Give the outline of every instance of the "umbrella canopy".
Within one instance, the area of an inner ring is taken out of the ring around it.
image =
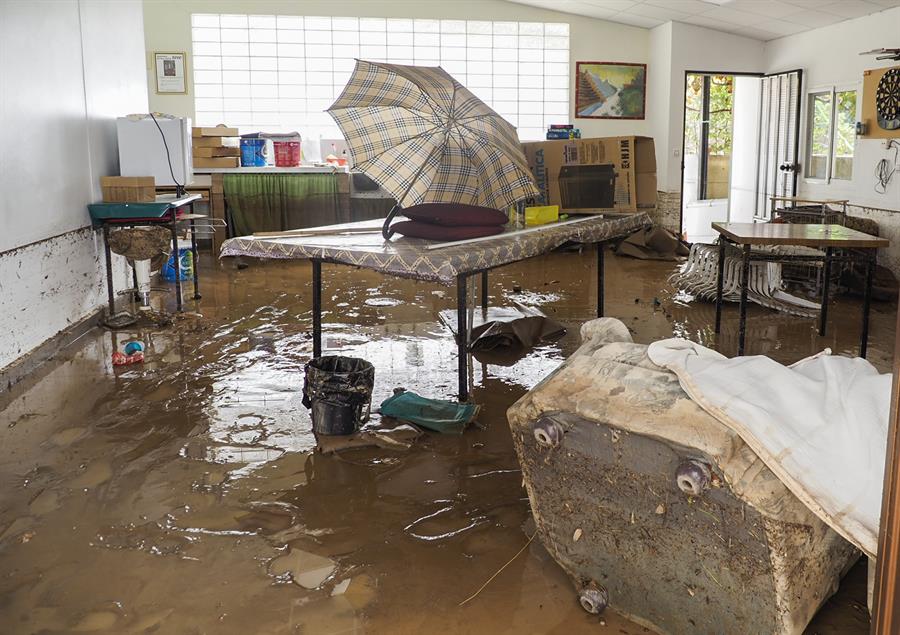
[[[515,128],[441,68],[378,63],[358,60],[353,73],[342,93],[328,111],[342,130],[355,166],[393,195],[401,208],[425,202],[461,203],[501,209],[538,194],[519,141]]]

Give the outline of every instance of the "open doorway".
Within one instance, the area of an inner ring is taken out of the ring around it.
[[[749,222],[754,218],[758,149],[761,76],[729,73],[705,73],[688,71],[685,77],[685,97],[682,175],[682,231],[690,242],[712,242],[716,236],[710,227],[713,222]]]

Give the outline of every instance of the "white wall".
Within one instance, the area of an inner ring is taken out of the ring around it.
[[[649,52],[650,62],[648,66],[648,91],[647,100],[652,106],[648,111],[651,133],[654,138],[657,163],[657,190],[667,191],[667,174],[670,152],[668,146],[670,119],[670,106],[676,103],[680,97],[683,109],[683,96],[676,86],[674,92],[671,80],[672,74],[672,47],[674,23],[670,22],[650,30]],[[681,147],[680,142],[678,146],[679,152]]]
[[[734,89],[732,162],[730,173],[730,182],[728,220],[732,222],[752,222],[756,209],[756,193],[758,164],[759,114],[761,91],[761,79],[754,77],[736,76]]]
[[[0,370],[70,325],[92,314],[105,301],[105,274],[99,238],[91,229],[86,204],[99,199],[98,176],[117,173],[114,116],[147,109],[141,3],[137,0],[61,0],[52,3],[10,0],[0,3],[0,145],[6,150],[0,154],[0,231]]]
[[[192,48],[190,17],[192,13],[230,13],[421,18],[564,22],[570,23],[570,115],[574,114],[573,106],[575,94],[574,74],[576,61],[602,61],[649,62],[649,32],[645,29],[495,0],[423,0],[416,2],[401,0],[372,1],[360,0],[322,1],[318,0],[148,0],[144,2],[145,40],[148,60],[153,51],[181,51],[187,53],[189,68]],[[649,120],[614,120],[570,119],[587,136],[650,135]],[[189,71],[187,95],[159,95],[155,93],[155,78],[148,73],[151,109],[157,111],[184,116],[194,117],[193,90]],[[648,94],[647,106],[648,112],[654,108],[654,99]],[[654,69],[648,67],[648,81],[652,81]],[[657,102],[659,108],[666,108],[665,104]]]
[[[670,98],[662,120],[657,124],[658,132],[656,136],[657,154],[658,188],[663,191],[678,192],[681,187],[681,153],[683,137],[684,97],[685,72],[692,71],[731,73],[750,72],[763,72],[765,68],[763,43],[753,39],[677,22],[662,25],[654,30],[671,27],[670,66],[669,72]]]
[[[856,88],[861,91],[864,70],[896,65],[896,62],[875,61],[874,56],[860,56],[861,52],[875,48],[900,46],[900,7],[770,42],[765,46],[766,66],[769,72],[799,68],[803,69],[803,92],[800,162],[805,163],[806,138],[806,93],[808,89],[833,86]],[[801,177],[798,182],[798,194],[814,198],[849,198],[853,203],[900,210],[900,177],[896,176],[886,195],[874,192],[876,162],[886,155],[879,140],[859,138],[855,148],[852,181],[834,180],[829,184],[811,182]]]

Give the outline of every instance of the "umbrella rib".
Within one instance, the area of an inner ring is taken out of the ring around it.
[[[487,137],[482,133],[476,130],[471,128],[465,124],[458,121],[456,125],[457,129],[461,128],[469,133],[473,136],[490,145],[495,143],[494,140]],[[460,131],[460,136],[464,138],[465,135]]]
[[[355,167],[360,167],[376,159],[388,150],[395,148],[408,142],[432,134],[439,129],[439,125],[418,134],[407,138],[400,142],[391,146],[380,154],[377,155],[355,164]]]
[[[474,150],[465,143],[465,139],[461,136],[460,141],[460,148],[466,155],[470,161],[478,165],[478,170],[476,171],[479,189],[480,190],[484,189],[485,184],[482,177],[483,169],[483,165]]]
[[[449,121],[444,129],[444,138],[443,143],[437,145],[430,151],[428,156],[419,168],[415,175],[409,182],[409,184],[401,197],[397,198],[397,204],[402,207],[403,201],[429,165],[432,158],[437,152],[446,146],[450,137],[450,131],[451,127]],[[456,90],[454,87],[454,93],[452,99],[450,112],[452,112],[456,97]]]
[[[331,108],[324,110],[334,117],[334,113],[341,111],[347,111],[361,109],[390,109],[395,108],[403,110],[418,116],[433,123],[436,116],[439,117],[439,113],[433,111],[429,113],[418,110],[410,107],[390,104],[374,104],[366,106],[344,106],[336,108]]]
[[[477,153],[470,147],[466,144],[463,150],[472,161],[481,165],[480,159],[478,159]],[[489,151],[499,152],[489,141],[484,139],[479,135],[475,135],[475,137],[487,146],[486,150]],[[517,164],[517,162],[513,162],[513,164],[520,173],[527,176],[530,175],[530,171]],[[490,186],[490,182],[483,182],[481,176],[482,170],[478,169],[479,179],[479,187]],[[467,141],[464,137],[460,136],[462,141]]]

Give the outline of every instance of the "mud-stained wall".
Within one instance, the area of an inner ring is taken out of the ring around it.
[[[115,117],[147,110],[146,68],[143,40],[143,12],[140,0],[61,0],[51,3],[10,0],[0,3],[0,59],[5,61],[0,79],[0,143],[7,150],[0,154],[0,303],[0,371],[59,332],[95,312],[105,301],[105,270],[99,236],[91,229],[86,205],[100,199],[99,175],[118,174]],[[122,276],[125,264],[116,263]]]
[[[680,230],[680,192],[671,192],[657,191],[657,203],[655,208],[652,212],[648,212],[654,223],[679,234]]]
[[[84,228],[0,254],[0,335],[3,344],[0,348],[0,370],[37,347],[50,337],[92,315],[105,298],[105,267],[101,235],[89,228]],[[123,288],[126,278],[124,261],[113,263],[119,288]]]

